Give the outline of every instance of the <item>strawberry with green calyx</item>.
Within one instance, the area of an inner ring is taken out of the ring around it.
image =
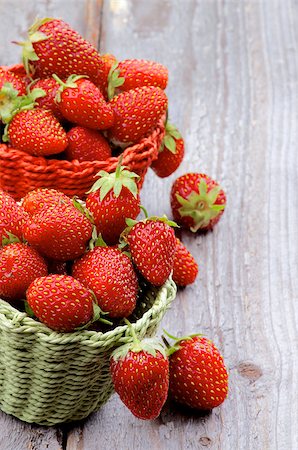
[[[164,349],[162,345],[154,339],[145,339],[139,342],[133,327],[127,320],[132,338],[129,342],[118,348],[112,354],[110,360],[110,371],[115,390],[122,401],[132,413],[135,416],[144,420],[152,420],[158,417],[167,398],[169,382],[169,363]]]
[[[138,281],[132,264],[128,256],[122,253],[119,249],[110,247],[95,246],[92,250],[88,251],[79,259],[74,264],[72,270],[72,275],[95,294],[98,304],[102,310],[109,314],[109,317],[116,318],[128,317],[133,311],[136,305],[138,290]]]
[[[183,287],[193,283],[197,277],[198,271],[198,265],[191,253],[187,249],[180,240],[176,236],[176,246],[173,267],[173,272],[172,277],[174,282],[179,286]]]
[[[109,82],[108,89],[109,99],[113,98],[115,93],[115,89],[124,92],[138,87],[149,86],[154,86],[165,90],[168,80],[168,71],[166,67],[159,63],[141,59],[134,59],[132,60],[124,60],[114,64],[109,74],[108,81]]]
[[[106,139],[99,131],[84,127],[79,126],[75,126],[67,132],[68,146],[65,151],[66,158],[71,161],[73,160],[77,160],[81,162],[86,161],[104,161],[111,157],[111,147]]]
[[[117,243],[120,235],[126,227],[126,217],[132,217],[134,220],[138,215],[140,211],[140,199],[137,185],[135,180],[138,179],[138,175],[128,170],[125,166],[121,166],[121,160],[120,160],[115,172],[111,173],[101,171],[96,175],[100,178],[94,184],[88,193],[86,201],[86,205],[88,209],[93,215],[95,224],[98,232],[102,234],[103,239],[110,245]]]
[[[23,209],[31,216],[32,216],[39,212],[43,209],[48,207],[54,204],[54,205],[65,204],[72,205],[72,200],[67,195],[60,191],[54,189],[42,188],[37,188],[27,193],[23,199],[22,204]]]
[[[0,189],[0,246],[6,244],[11,234],[15,236],[20,239],[22,239],[22,228],[28,217],[22,206],[18,205],[14,199],[7,193]]]
[[[25,244],[17,242],[15,238],[10,240],[14,243],[10,243],[0,250],[0,298],[11,301],[14,300],[19,300],[25,297],[26,290],[33,281],[37,278],[48,274],[47,266],[45,261],[37,252],[37,251]]]
[[[150,217],[138,222],[131,219],[125,220],[128,226],[122,234],[122,241],[128,244],[132,259],[137,268],[144,278],[152,284],[156,286],[162,286],[172,273],[176,244],[175,235],[172,226],[177,226],[174,222],[170,221],[165,217]]]
[[[109,131],[109,136],[112,141],[117,144],[127,144],[136,142],[156,127],[159,121],[165,113],[168,105],[168,100],[164,91],[158,87],[150,86],[144,86],[121,93],[115,97],[109,102],[114,112],[114,125]]]
[[[211,179],[208,175],[200,173],[187,173],[178,178],[173,184],[171,192],[171,205],[173,216],[175,221],[185,228],[189,229],[193,232],[200,230],[210,230],[219,220],[224,211],[226,203],[226,197],[224,192],[217,182]]]
[[[105,100],[103,95],[98,87],[83,75],[70,75],[64,83],[57,75],[53,74],[53,78],[61,85],[56,94],[56,101],[64,118],[76,124],[89,128],[97,130],[104,130],[110,128],[114,123],[114,115],[112,107]]]
[[[192,408],[203,410],[209,410],[220,405],[226,399],[228,392],[228,374],[222,356],[212,341],[200,335],[196,334],[178,339],[165,332],[168,337],[175,340],[175,344],[166,351],[169,356],[170,366],[170,378],[169,395],[176,401]]]
[[[0,115],[3,121],[6,125],[3,137],[4,142],[10,141],[11,145],[15,148],[35,156],[56,154],[61,152],[67,147],[67,138],[66,133],[58,121],[50,111],[36,107],[36,99],[46,94],[42,89],[34,89],[26,95],[19,97],[14,89],[10,86],[5,85],[0,92],[8,98],[13,98],[8,105],[0,109]]]
[[[181,135],[175,126],[172,125],[167,121],[165,129],[166,129],[166,133],[161,146],[159,150],[158,158],[154,161],[152,163],[151,167],[158,176],[162,178],[170,176],[174,172],[175,172],[180,165],[183,159],[184,155],[184,141]]]
[[[27,291],[27,301],[31,309],[36,317],[50,328],[59,332],[71,332],[86,326],[96,320],[100,320],[100,309],[93,303],[94,297],[92,292],[81,284],[79,281],[68,275],[50,275],[35,279],[30,285]]]
[[[29,38],[27,42],[19,43],[23,48],[23,60],[27,73],[33,72],[35,78],[45,78],[51,76],[54,72],[61,78],[66,78],[73,74],[83,75],[88,76],[93,83],[100,87],[106,83],[104,67],[104,62],[96,49],[92,44],[85,40],[65,22],[59,19],[49,18],[43,18],[36,21],[29,29]]]

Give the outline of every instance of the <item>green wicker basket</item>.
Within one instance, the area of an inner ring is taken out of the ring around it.
[[[107,401],[113,392],[113,388],[109,373],[109,358],[113,349],[124,341],[128,331],[127,325],[121,326],[104,333],[86,330],[72,333],[57,333],[19,311],[3,300],[0,300],[0,409],[24,421],[37,423],[43,425],[52,425],[63,422],[83,419]],[[133,325],[137,335],[141,337],[153,335],[176,294],[176,286],[170,278],[161,288],[152,290],[145,295],[139,307],[138,319]]]

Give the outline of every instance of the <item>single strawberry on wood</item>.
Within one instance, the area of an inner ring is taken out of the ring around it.
[[[186,286],[193,283],[197,277],[198,271],[198,265],[192,255],[178,238],[176,236],[176,245],[174,258],[173,269],[173,273],[172,277],[174,282],[179,286]]]
[[[226,197],[224,192],[217,182],[211,179],[208,175],[200,173],[188,173],[179,177],[173,184],[171,191],[171,206],[174,219],[177,223],[193,232],[200,230],[205,231],[212,229],[219,220],[224,211],[226,203]]]
[[[108,173],[102,170],[96,175],[100,177],[94,184],[90,190],[86,200],[86,205],[89,211],[92,213],[97,230],[108,244],[112,245],[118,242],[120,235],[126,227],[126,218],[130,218],[135,219],[138,215],[140,211],[140,198],[135,180],[139,176],[123,167],[119,163],[114,173]]]
[[[64,275],[49,275],[35,279],[30,285],[27,291],[27,300],[29,305],[36,317],[50,328],[59,332],[70,332],[88,323],[93,317],[93,294],[79,282],[70,276]]]
[[[111,105],[106,102],[103,95],[98,87],[84,76],[71,75],[64,84],[54,73],[53,78],[61,85],[56,95],[56,101],[64,118],[73,123],[89,128],[97,130],[105,130],[111,127],[114,123],[114,114]]]
[[[169,393],[172,398],[179,403],[186,405],[192,408],[203,410],[209,410],[220,405],[226,399],[228,392],[228,374],[222,356],[212,341],[204,337],[198,335],[194,335],[184,338],[178,339],[173,347],[169,349],[170,369],[170,380]]]
[[[47,266],[43,258],[32,248],[22,243],[13,243],[7,245],[0,250],[0,298],[7,300],[17,300],[24,299],[26,291],[29,286],[36,278],[48,275]]]
[[[176,241],[173,229],[170,225],[176,225],[173,223],[166,220],[168,219],[157,218],[151,219],[149,218],[138,222],[132,221],[128,221],[132,226],[127,229],[125,239],[128,244],[132,259],[137,268],[146,280],[156,286],[161,286],[169,277],[173,268],[174,257],[176,246]]]
[[[158,417],[167,398],[169,383],[169,363],[163,347],[155,339],[145,339],[141,341],[138,340],[132,326],[133,341],[118,348],[112,353],[110,361],[110,370],[114,388],[121,400],[134,416],[140,419],[147,420],[152,420]]]
[[[175,172],[180,165],[183,159],[184,155],[184,141],[179,132],[174,126],[167,122],[166,125],[166,133],[161,146],[159,150],[158,157],[155,161],[152,162],[151,167],[158,176],[162,178],[170,176],[174,172]]]
[[[105,138],[99,131],[90,129],[85,127],[76,126],[67,132],[68,146],[65,151],[66,157],[69,161],[76,160],[81,162],[86,161],[104,161],[111,157],[111,148],[108,142]]]
[[[134,143],[144,136],[155,127],[166,111],[168,103],[167,97],[163,90],[157,87],[151,86],[145,86],[121,93],[112,99],[110,104],[114,112],[114,125],[109,131],[110,138],[116,143]]]
[[[72,275],[84,285],[93,291],[96,297],[98,304],[102,311],[109,313],[109,317],[128,317],[133,311],[136,305],[138,290],[138,285],[137,278],[132,264],[128,256],[123,253],[117,248],[98,246],[89,251],[74,263],[72,271]]]
[[[29,38],[27,42],[19,43],[23,48],[23,56],[24,64],[28,73],[32,72],[35,78],[44,78],[51,77],[55,72],[60,78],[65,79],[72,74],[83,75],[87,76],[93,83],[101,88],[105,85],[106,80],[105,77],[104,62],[95,47],[74,30],[66,23],[60,19],[48,18],[44,18],[36,21],[29,29]]]

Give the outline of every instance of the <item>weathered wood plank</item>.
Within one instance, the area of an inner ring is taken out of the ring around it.
[[[199,279],[195,285],[180,292],[175,304],[162,324],[170,331],[183,333],[200,330],[215,340],[223,352],[230,370],[230,396],[225,405],[204,417],[166,409],[159,420],[149,423],[140,422],[129,414],[115,396],[98,414],[94,414],[82,427],[74,428],[68,435],[68,450],[107,448],[164,449],[198,448],[229,449],[288,449],[298,447],[297,420],[297,277],[297,236],[298,202],[295,184],[297,177],[297,50],[297,3],[289,1],[281,2],[159,1],[105,1],[101,49],[122,58],[131,57],[156,59],[168,66],[170,73],[169,95],[171,116],[186,137],[187,153],[178,175],[190,170],[205,171],[220,181],[228,192],[228,207],[222,220],[213,233],[195,237],[183,232],[183,240],[196,256],[201,268]],[[152,173],[147,177],[142,194],[143,204],[154,214],[169,213],[169,193],[171,184],[176,175],[167,180],[159,180]]]

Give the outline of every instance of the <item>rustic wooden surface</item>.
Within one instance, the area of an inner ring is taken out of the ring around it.
[[[184,232],[183,240],[196,257],[200,265],[200,275],[195,285],[180,291],[174,305],[164,320],[163,327],[176,334],[200,331],[213,338],[223,353],[230,371],[230,396],[223,406],[204,416],[179,410],[172,405],[167,406],[159,419],[152,422],[139,421],[130,414],[115,395],[103,409],[82,423],[63,427],[47,428],[27,425],[0,412],[0,450],[29,450],[164,449],[263,449],[293,450],[298,448],[298,330],[298,276],[297,240],[298,206],[297,182],[298,64],[297,49],[298,1],[178,0],[24,0],[0,1],[1,65],[17,62],[18,49],[8,43],[25,35],[24,31],[36,16],[61,16],[105,52],[112,52],[120,59],[133,57],[155,59],[169,66],[170,82],[167,90],[170,101],[170,115],[185,137],[187,150],[185,160],[176,175],[161,181],[152,172],[147,177],[142,194],[143,204],[154,214],[170,214],[169,201],[170,186],[175,176],[191,170],[206,172],[220,181],[228,194],[228,206],[222,220],[213,233],[203,236],[193,236]]]

